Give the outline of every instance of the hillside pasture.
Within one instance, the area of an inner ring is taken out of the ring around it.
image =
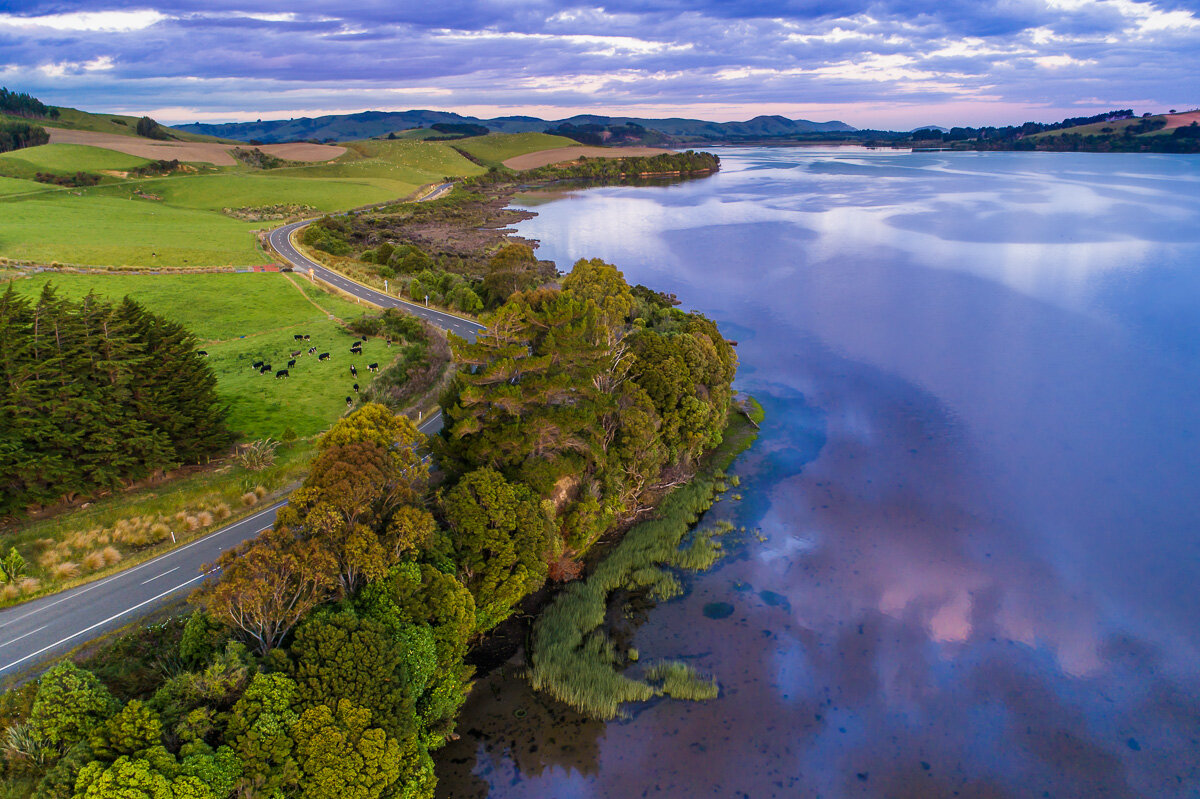
[[[270,145],[254,147],[209,141],[177,141],[155,140],[112,133],[47,127],[51,144],[73,144],[104,148],[131,155],[153,160],[178,160],[184,162],[208,163],[220,166],[232,166],[238,164],[229,151],[236,146],[260,150],[271,155],[289,160],[318,162],[331,160],[345,154],[345,147],[307,143]]]
[[[176,207],[152,200],[107,195],[105,187],[77,192],[56,189],[0,203],[0,255],[13,259],[41,263],[59,262],[79,265],[192,267],[229,265],[238,266],[268,263],[268,257],[257,248],[250,232],[262,225],[241,221],[216,213]]]
[[[569,147],[578,144],[573,140],[565,137],[535,132],[512,134],[501,134],[495,133],[484,136],[465,139],[450,143],[455,147],[467,152],[490,166],[499,166],[509,159],[535,152]]]
[[[133,297],[150,310],[182,323],[197,336],[199,348],[209,352],[209,362],[218,378],[218,394],[230,407],[229,423],[243,441],[269,437],[280,439],[289,428],[302,438],[319,433],[346,410],[345,397],[355,395],[351,387],[356,381],[364,388],[372,376],[365,367],[373,361],[385,366],[400,350],[374,338],[364,343],[362,356],[352,356],[348,350],[357,337],[346,332],[338,322],[356,317],[369,309],[321,290],[298,276],[276,273],[226,273],[222,274],[170,275],[42,274],[13,283],[18,292],[36,297],[46,283],[52,283],[61,294],[74,298],[92,291],[107,298]],[[275,379],[275,372],[285,368],[291,351],[302,350],[287,379]],[[250,365],[259,359],[271,364],[270,374],[261,374]],[[309,334],[310,342],[296,342],[295,334]],[[358,366],[359,378],[350,377],[350,364]],[[320,352],[330,352],[330,360],[317,361]],[[318,354],[308,354],[309,347],[318,347]]]
[[[112,150],[93,146],[52,142],[48,144],[0,154],[0,170],[8,174],[10,168],[21,175],[39,172],[68,173],[80,171],[95,172],[104,170],[123,171],[143,166],[149,163],[148,159]]]

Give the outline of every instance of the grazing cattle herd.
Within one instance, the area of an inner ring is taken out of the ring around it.
[[[275,379],[288,379],[305,352],[302,348],[289,352],[286,368],[274,370],[271,364],[265,360],[257,360],[251,363],[251,368],[264,375],[274,372]],[[364,335],[350,346],[350,355],[362,355],[364,342],[369,338]],[[318,352],[318,347],[310,346],[307,350],[308,355],[317,355],[318,361],[326,361],[331,359],[331,352]],[[346,400],[347,407],[353,407],[355,401],[353,396],[361,393],[359,382],[353,382],[352,389],[355,395],[347,395]],[[310,341],[310,334],[293,334],[294,341]],[[355,364],[350,364],[349,369],[351,377],[358,378],[358,370]],[[367,369],[372,372],[378,372],[378,363],[373,362],[367,365]],[[208,353],[202,350],[197,353],[207,358]]]

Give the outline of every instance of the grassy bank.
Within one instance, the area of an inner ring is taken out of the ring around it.
[[[570,584],[536,622],[533,632],[530,677],[532,685],[598,720],[615,718],[624,702],[644,701],[663,694],[679,698],[700,699],[716,697],[719,688],[715,681],[701,677],[681,662],[652,663],[640,676],[628,676],[623,670],[636,659],[636,653],[620,652],[604,630],[611,595],[622,590],[660,600],[678,595],[683,589],[674,570],[702,571],[710,567],[721,555],[720,535],[732,528],[727,523],[692,529],[727,486],[724,470],[755,440],[763,410],[754,402],[751,419],[732,411],[723,442],[710,456],[708,464],[691,481],[671,492],[660,504],[654,518],[634,526],[586,580]]]
[[[261,510],[305,474],[313,453],[312,441],[298,441],[278,449],[274,465],[260,471],[250,471],[227,460],[200,471],[153,486],[95,501],[82,508],[44,519],[12,525],[3,530],[5,551],[14,546],[28,564],[25,580],[4,586],[0,594],[0,608],[94,580],[144,561]]]

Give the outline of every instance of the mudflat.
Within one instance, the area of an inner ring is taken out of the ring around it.
[[[237,145],[208,142],[161,141],[115,134],[47,127],[51,143],[66,143],[95,146],[149,159],[176,160],[187,162],[203,162],[221,166],[228,166],[237,163],[229,151]],[[261,145],[253,148],[276,157],[295,161],[318,162],[331,160],[347,152],[344,147],[309,143],[288,143],[284,144]]]

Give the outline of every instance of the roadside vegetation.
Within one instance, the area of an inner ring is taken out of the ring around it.
[[[547,581],[577,577],[579,558],[606,530],[645,511],[656,492],[687,479],[724,435],[736,358],[711,321],[679,310],[664,296],[627,284],[615,266],[583,260],[560,289],[517,291],[487,319],[490,332],[474,344],[450,338],[461,370],[441,401],[451,426],[434,442],[443,470],[434,494],[415,425],[378,404],[365,404],[319,437],[308,475],[268,532],[221,557],[221,577],[194,594],[191,619],[140,631],[92,657],[93,673],[66,662],[4,698],[4,775],[11,789],[35,796],[110,796],[133,790],[216,799],[277,796],[300,791],[308,797],[433,797],[436,785],[430,753],[447,741],[471,683],[467,649]],[[674,695],[701,698],[716,688],[678,664],[661,664],[648,676]],[[390,330],[399,321],[382,316],[363,323]]]

